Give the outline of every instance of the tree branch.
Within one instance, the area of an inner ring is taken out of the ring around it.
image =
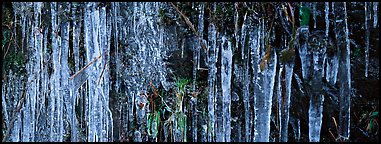
[[[82,72],[88,67],[91,65],[97,60],[103,56],[101,55],[100,55],[97,57],[88,64],[75,74],[74,75],[70,77],[70,81],[71,80],[76,77],[76,76]]]

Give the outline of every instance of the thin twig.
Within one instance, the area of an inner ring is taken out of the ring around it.
[[[186,23],[191,29],[195,34],[199,41],[203,49],[204,48],[206,51],[207,49],[207,48],[202,41],[202,40],[199,36],[197,31],[194,27],[193,25],[185,15],[172,3],[174,2],[171,2],[171,4],[175,9],[184,19]]]
[[[329,132],[334,140],[336,140],[336,138],[332,132],[330,127],[329,129]]]
[[[7,50],[4,55],[3,59],[5,59],[7,55],[10,48],[11,41],[13,40],[13,34],[14,36],[13,32],[10,40],[9,39],[9,43],[7,49]]]
[[[201,68],[197,68],[197,70],[208,71],[208,69],[207,68],[203,68],[199,67]]]
[[[379,125],[377,119],[373,119],[374,121],[377,125],[379,128]]]
[[[332,117],[333,120],[338,134],[340,132],[338,127],[337,124],[337,123],[334,117]]]
[[[102,71],[98,81],[98,85],[99,85],[102,77],[105,69],[106,67],[106,63],[105,63]]]
[[[153,82],[150,82],[150,86],[151,86],[155,95],[155,98],[158,96],[160,95],[157,93],[157,91],[152,83]]]
[[[72,80],[74,78],[82,72],[88,67],[91,65],[97,60],[103,56],[101,55],[100,55],[97,57],[88,64],[75,74],[69,78],[71,79],[69,80]]]
[[[293,26],[295,24],[294,13],[294,12],[290,3],[287,3],[289,7],[291,14],[292,18],[291,16],[292,20]]]

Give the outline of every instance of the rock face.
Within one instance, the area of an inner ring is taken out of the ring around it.
[[[3,31],[2,88],[3,142],[34,141],[40,142],[49,141],[84,141],[191,142],[236,142],[339,141],[378,141],[379,73],[379,45],[378,2],[325,2],[275,3],[231,3],[188,2],[182,3],[143,2],[113,2],[109,3],[81,2],[15,2],[3,4],[2,27]]]

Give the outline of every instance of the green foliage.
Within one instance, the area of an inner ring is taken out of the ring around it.
[[[299,14],[300,12],[300,26],[307,26],[309,25],[310,15],[310,9],[309,7],[301,6],[300,9]]]
[[[374,131],[375,131],[374,128],[374,124],[379,125],[377,124],[379,123],[375,122],[378,116],[378,112],[372,112],[372,115],[371,113],[369,123],[367,129],[367,130],[371,132]]]
[[[161,121],[160,120],[160,111],[154,111],[156,112],[147,114],[147,129],[148,135],[152,137],[156,137],[158,133],[159,125]]]
[[[371,116],[371,118],[376,118],[378,116],[378,112],[373,112]]]
[[[184,139],[186,130],[186,126],[187,122],[186,115],[183,111],[183,107],[182,107],[186,93],[186,87],[190,81],[190,79],[186,78],[175,78],[176,82],[175,87],[175,94],[177,98],[176,105],[175,117],[177,122],[177,129],[180,130],[180,131],[182,135],[182,139]]]
[[[2,43],[2,47],[3,49],[5,45],[9,40],[7,38],[7,32],[9,31],[3,31],[3,36]]]
[[[177,78],[175,78],[176,83],[175,84],[176,89],[177,91],[180,95],[184,95],[184,93],[186,89],[185,90],[186,85],[190,82],[190,79],[188,78],[181,79]]]
[[[361,56],[361,49],[359,48],[355,48],[353,53],[353,57],[355,58],[359,58],[357,57]]]
[[[187,118],[185,114],[182,112],[176,112],[175,115],[177,122],[177,129],[180,130],[180,131],[182,135],[182,141],[186,135],[185,136],[186,130]]]

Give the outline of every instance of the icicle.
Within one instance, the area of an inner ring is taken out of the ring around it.
[[[198,132],[197,123],[198,119],[197,108],[197,93],[196,89],[197,75],[197,71],[200,67],[200,52],[201,46],[195,37],[194,43],[196,43],[196,45],[193,45],[193,81],[192,90],[194,95],[195,96],[191,98],[191,109],[192,113],[191,116],[192,122],[191,126],[192,132],[192,140],[193,142],[197,142],[197,130]],[[203,13],[204,9],[203,4],[202,2],[199,6],[200,6],[200,13],[198,17],[198,35],[202,40],[203,36]],[[194,9],[194,3],[192,3],[192,9]]]
[[[135,123],[135,119],[134,115],[135,111],[136,111],[134,101],[135,103],[135,93],[131,91],[131,92],[125,94],[129,95],[128,99],[127,110],[126,110],[128,114],[128,126],[129,126],[127,130],[129,130],[126,132],[133,132],[133,130]]]
[[[308,47],[307,44],[308,39],[309,35],[309,27],[308,29],[309,23],[310,11],[309,7],[305,6],[304,6],[300,8],[300,12],[299,12],[301,16],[300,23],[301,23],[300,32],[300,42],[299,53],[301,61],[302,67],[302,73],[303,79],[307,79],[307,77],[309,73],[311,57],[311,48]]]
[[[261,26],[258,30],[258,34],[254,34],[254,36],[252,39],[253,43],[251,45],[252,49],[251,54],[253,55],[252,64],[253,73],[254,93],[255,94],[254,99],[254,142],[268,142],[270,133],[270,118],[272,101],[272,97],[275,78],[276,69],[277,61],[277,56],[275,51],[269,53],[269,59],[265,60],[265,66],[261,71],[260,66],[260,62],[263,58],[265,49],[263,33],[264,33],[264,20],[261,20]],[[259,42],[262,44],[259,47]]]
[[[215,88],[215,84],[216,78],[215,76],[217,72],[216,68],[216,64],[215,66],[217,60],[216,55],[217,55],[216,51],[217,47],[216,42],[217,41],[216,36],[217,34],[216,29],[214,24],[212,23],[209,28],[209,35],[208,33],[209,39],[209,48],[208,59],[209,63],[208,80],[208,87],[209,91],[208,98],[208,110],[209,116],[208,127],[208,141],[211,142],[216,141],[214,140],[215,134],[215,114],[214,110],[215,102],[215,92],[216,94]]]
[[[225,136],[224,132],[223,131],[223,124],[224,126],[223,119],[223,108],[222,106],[223,102],[223,98],[221,93],[219,89],[221,89],[221,88],[218,82],[220,80],[219,77],[216,77],[216,81],[215,96],[215,113],[216,117],[215,119],[216,123],[215,126],[216,132],[216,136],[215,141],[218,142],[224,142]],[[216,48],[219,49],[219,48],[220,47]],[[217,39],[219,39],[218,37]]]
[[[325,25],[326,23],[325,29],[326,27],[325,34],[326,38],[328,39],[329,35],[329,2],[325,2]]]
[[[8,124],[10,124],[8,110],[7,106],[7,102],[5,98],[5,94],[6,94],[4,90],[5,89],[7,85],[4,86],[3,84],[2,91],[2,110],[5,120],[5,126],[7,129],[10,125]],[[10,87],[9,85],[8,87]]]
[[[84,91],[83,95],[84,99],[83,101],[84,111],[82,114],[84,118],[83,118],[85,122],[83,127],[88,129],[90,129],[86,131],[85,139],[87,139],[87,141],[94,141],[92,137],[89,135],[93,135],[93,126],[91,118],[91,114],[92,108],[91,109],[92,103],[89,94],[86,93],[90,91],[90,76],[92,75],[87,74],[85,74],[89,76],[89,79],[86,81],[84,89],[81,89]],[[83,15],[84,37],[84,47],[86,51],[86,56],[84,59],[85,63],[84,61],[83,65],[87,64],[90,59],[91,59],[90,55],[88,55],[88,48],[89,48],[93,47],[91,41],[91,30],[90,32],[92,22],[91,21],[91,16],[92,14],[90,12],[91,10],[87,3],[86,5],[85,3],[85,7],[83,11]],[[91,132],[90,130],[91,128]]]
[[[102,69],[103,73],[102,77],[98,78],[101,81],[98,81],[98,85],[101,85],[102,89],[100,90],[101,92],[101,103],[100,107],[102,116],[101,121],[102,127],[101,125],[100,131],[102,136],[101,137],[101,141],[105,142],[109,141],[110,138],[112,142],[112,133],[109,135],[110,131],[112,132],[112,118],[108,103],[109,103],[109,71],[108,67],[109,61],[109,51],[110,44],[109,37],[108,32],[109,34],[109,29],[106,28],[110,26],[109,25],[106,21],[107,20],[106,13],[106,9],[105,7],[101,7],[99,11],[100,28],[99,30],[100,46],[100,50],[103,58],[102,59],[101,67],[100,68]]]
[[[276,120],[277,126],[279,123],[279,142],[284,142],[284,139],[288,139],[286,138],[288,137],[284,138],[284,130],[282,128],[282,123],[285,119],[282,116],[283,111],[282,110],[284,109],[283,104],[284,104],[282,99],[286,96],[281,94],[283,93],[282,90],[283,90],[282,83],[284,83],[284,77],[282,77],[284,66],[283,64],[280,64],[279,70],[277,76],[276,90],[277,96],[277,101],[278,105],[277,106],[278,108],[276,116],[277,122]],[[287,134],[286,135],[287,137]]]
[[[329,4],[327,1],[325,4],[325,21],[326,25],[325,36],[328,41],[328,45],[327,52],[329,48],[330,50],[335,52],[334,53],[333,55],[326,55],[325,64],[325,68],[323,72],[325,75],[326,81],[333,85],[336,83],[338,68],[339,63],[338,58],[337,52],[336,48],[333,47],[333,42],[331,38],[329,36]]]
[[[39,137],[40,133],[45,133],[45,125],[39,123],[45,121],[44,117],[42,113],[46,109],[45,106],[45,98],[43,95],[43,89],[41,89],[42,85],[40,85],[40,81],[43,81],[41,73],[43,73],[43,44],[44,46],[43,40],[44,36],[41,25],[41,20],[43,15],[41,14],[42,4],[44,3],[35,3],[35,10],[34,27],[37,31],[35,34],[34,43],[36,51],[34,55],[35,59],[34,63],[35,83],[34,85],[35,87],[34,91],[35,95],[32,99],[32,104],[35,106],[32,106],[36,109],[32,111],[33,118],[34,124],[33,122],[32,127],[35,131],[32,132],[32,137],[31,141],[42,141]]]
[[[323,113],[323,107],[324,97],[322,93],[321,94],[322,84],[322,79],[323,75],[322,71],[323,67],[323,61],[326,50],[326,42],[324,34],[324,32],[317,31],[313,31],[315,32],[311,34],[309,38],[308,47],[309,47],[314,50],[313,51],[313,70],[311,83],[310,87],[311,87],[310,105],[308,113],[309,113],[309,138],[310,142],[319,142],[320,140],[320,136]]]
[[[21,36],[22,34],[21,45],[22,53],[24,54],[25,45],[25,41],[26,33],[25,35],[26,31],[26,23],[27,19],[26,18],[26,14],[21,14],[21,34],[22,32]],[[26,4],[22,3],[20,5],[20,9],[27,9],[23,6]],[[24,11],[23,13],[25,13]]]
[[[93,71],[88,71],[90,76],[90,83],[91,85],[89,95],[91,98],[93,103],[92,110],[92,117],[94,122],[93,131],[95,131],[94,136],[97,137],[93,140],[96,141],[102,142],[104,138],[102,137],[103,123],[103,119],[104,115],[102,109],[103,111],[103,102],[102,98],[104,98],[104,93],[101,86],[99,82],[100,74],[103,68],[102,61],[98,60],[93,65],[90,70],[92,70]],[[91,59],[100,55],[102,55],[102,50],[105,46],[104,47],[105,42],[102,42],[102,36],[100,30],[100,28],[104,26],[105,25],[101,25],[100,16],[100,12],[101,8],[97,8],[95,2],[92,6],[92,33],[93,50],[89,50],[87,54],[91,56]],[[104,57],[103,56],[102,60],[106,60],[108,58]],[[88,62],[89,64],[90,60],[90,58]],[[92,52],[94,53],[89,53]]]
[[[351,86],[350,62],[350,50],[349,33],[347,19],[347,13],[346,2],[342,3],[337,3],[337,7],[335,4],[335,11],[344,12],[336,15],[336,19],[342,18],[343,21],[338,22],[337,26],[337,32],[338,48],[341,50],[340,55],[339,76],[339,83],[340,93],[339,104],[340,110],[339,119],[340,135],[344,140],[348,140],[350,135],[350,120]]]
[[[373,18],[374,16],[373,21],[373,28],[377,28],[378,22],[378,6],[379,2],[373,2]]]
[[[241,126],[242,124],[240,120],[237,125],[237,130],[238,134],[237,135],[238,139],[237,142],[243,142],[242,139],[243,137],[241,132],[242,132],[241,128],[242,130]]]
[[[313,2],[312,4],[313,12],[313,17],[314,25],[314,29],[316,29],[316,21],[317,21],[316,17],[318,13],[317,12],[317,7],[316,9],[317,5],[317,2]]]
[[[96,115],[98,111],[96,106],[98,98],[98,93],[94,92],[96,91],[96,82],[95,82],[97,78],[96,75],[96,71],[97,73],[96,67],[93,65],[97,65],[97,63],[95,63],[88,68],[87,71],[89,78],[87,85],[87,89],[88,93],[86,102],[88,106],[86,110],[87,122],[88,131],[87,136],[88,141],[91,142],[97,141],[98,140],[94,138],[100,136],[97,136],[97,131],[96,127],[97,125],[96,121],[100,118]],[[97,41],[97,36],[93,36],[98,33],[94,30],[96,23],[97,22],[94,22],[95,9],[92,3],[88,3],[87,5],[86,3],[86,8],[84,20],[84,31],[85,35],[84,37],[85,41],[84,46],[86,49],[86,63],[90,63],[93,59],[99,55],[99,52],[97,48],[99,48],[98,43],[94,42]]]
[[[75,66],[75,72],[79,71],[80,66],[79,47],[80,41],[81,27],[82,27],[80,19],[81,18],[81,14],[82,10],[78,7],[79,6],[73,5],[72,11],[72,16],[74,21],[73,22],[73,51]],[[77,14],[78,13],[80,14]]]
[[[371,2],[365,2],[364,6],[365,8],[365,25],[364,23],[365,27],[365,77],[368,77],[368,73],[369,57],[369,45],[370,29],[370,25],[371,11],[370,7]]]
[[[254,141],[257,142],[269,142],[270,128],[270,118],[272,103],[272,97],[276,71],[277,57],[276,53],[274,52],[268,62],[267,66],[263,71],[259,72],[258,73],[255,84],[257,85],[254,89],[255,94],[257,94],[254,99],[254,108],[255,112],[254,127]]]
[[[12,140],[10,141],[15,142],[20,142],[21,140],[20,136],[22,131],[21,130],[21,113],[19,113],[18,115],[17,113],[17,117],[16,119],[18,120],[15,120],[13,129],[12,132],[13,130],[12,134],[13,133],[11,138]]]
[[[248,24],[247,19],[247,12],[244,16],[243,23],[241,31],[241,36],[238,35],[238,39],[239,39],[240,36],[242,38],[240,40],[237,40],[241,42],[242,54],[241,60],[242,59],[244,64],[243,69],[244,69],[242,77],[243,83],[243,92],[242,90],[244,104],[245,118],[245,128],[246,132],[245,134],[246,142],[250,142],[252,138],[251,136],[252,118],[252,112],[250,108],[250,98],[249,96],[250,90],[249,67],[249,58],[250,50],[245,44],[247,35],[246,34],[246,28]],[[238,44],[235,45],[238,46]]]
[[[40,59],[41,63],[40,62],[41,67],[41,71],[40,76],[42,81],[41,84],[41,97],[39,101],[42,101],[41,105],[42,105],[40,109],[42,109],[40,115],[42,115],[43,119],[39,120],[42,122],[39,122],[42,128],[42,132],[39,133],[36,141],[43,142],[49,141],[48,140],[48,135],[49,131],[48,126],[48,117],[49,113],[48,110],[49,110],[47,105],[48,101],[46,101],[47,97],[49,96],[47,90],[48,92],[48,82],[49,84],[48,77],[48,66],[44,65],[48,63],[48,57],[50,56],[47,51],[48,37],[48,32],[49,28],[43,28],[43,51]]]
[[[135,131],[134,134],[134,142],[142,142],[142,140],[141,133],[139,131]]]
[[[58,36],[58,28],[57,23],[58,19],[57,12],[57,3],[51,3],[52,32],[51,37],[52,35],[52,48],[53,52],[52,55],[54,71],[51,80],[51,86],[52,92],[50,97],[52,98],[50,103],[51,105],[51,130],[50,141],[62,141],[62,137],[63,137],[61,130],[62,128],[60,124],[60,121],[62,121],[61,112],[61,105],[60,96],[61,98],[60,89],[60,78],[61,80],[60,71],[60,66],[61,68],[60,59],[60,49],[59,44],[60,36]]]
[[[222,107],[223,109],[223,126],[223,131],[225,134],[225,142],[230,142],[231,126],[230,122],[231,112],[231,87],[232,67],[232,52],[231,43],[232,42],[228,41],[228,47],[224,46],[227,37],[223,37],[222,40],[223,41],[221,46],[222,48],[221,70],[221,84],[223,99]]]
[[[297,140],[299,143],[301,135],[300,129],[301,131],[300,119],[297,119],[297,129],[296,133],[295,133],[297,137]]]
[[[108,135],[104,138],[108,138],[107,142],[113,142],[114,140],[114,135],[113,130],[114,125],[112,113],[109,105],[110,97],[109,90],[110,92],[111,88],[112,82],[109,82],[108,85],[107,84],[104,90],[106,96],[107,94],[105,105],[106,113],[108,113],[107,120],[106,125],[107,123],[107,131]],[[111,30],[112,25],[111,18],[112,17],[110,13],[107,13],[107,24],[106,28],[107,38],[107,55],[110,56],[111,38],[112,28]],[[107,74],[108,72],[107,76],[106,81],[110,81],[110,74],[111,76],[110,66],[108,65]],[[108,57],[107,58],[106,64],[111,64],[110,63],[111,59],[112,58]],[[105,17],[106,15],[106,7],[105,7],[101,10],[105,11]]]
[[[155,49],[155,50],[157,53],[157,57],[159,65],[157,66],[161,67],[158,69],[160,78],[159,79],[164,89],[167,91],[169,90],[169,84],[166,80],[166,71],[168,71],[164,68],[166,67],[164,61],[162,60],[166,59],[167,55],[167,52],[168,46],[165,46],[164,33],[165,35],[164,27],[160,27],[159,30],[159,34],[160,36],[158,42],[159,40],[158,46],[159,44],[159,49]],[[197,56],[197,60],[195,61],[199,61],[199,56]],[[196,71],[196,76],[197,74],[197,69]],[[195,77],[195,81],[197,78]],[[195,86],[195,83],[194,84]]]
[[[327,82],[328,82],[332,85],[334,85],[336,83],[337,79],[338,70],[339,64],[339,60],[338,55],[336,52],[332,57],[328,57],[326,65],[326,68],[325,73]]]
[[[64,49],[68,46],[66,46],[66,43],[62,43],[62,39],[61,36],[65,36],[66,39],[66,35],[61,32],[64,31],[65,30],[61,30],[62,26],[62,18],[60,15],[63,13],[59,13],[62,8],[63,10],[63,3],[59,3],[61,4],[58,4],[57,13],[57,27],[55,36],[57,36],[55,41],[57,45],[56,44],[58,51],[58,66],[59,64],[58,71],[58,78],[56,90],[57,94],[57,120],[58,118],[57,127],[57,136],[56,141],[63,141],[65,130],[64,126],[64,122],[66,122],[64,115],[64,95],[66,98],[66,91],[64,91],[64,84],[67,82],[64,82],[68,77],[63,78],[66,72],[64,72],[65,67],[67,67],[67,51]],[[58,35],[60,30],[62,35]],[[61,44],[65,44],[64,46]]]
[[[197,66],[199,58],[199,51],[200,47],[197,45],[193,45],[193,81],[192,90],[194,95],[191,99],[191,109],[192,113],[191,117],[192,121],[191,127],[192,129],[192,140],[193,142],[197,142],[197,96],[196,86],[197,74]],[[196,39],[194,42],[195,43],[197,43]]]
[[[121,80],[119,80],[119,76],[120,74],[119,69],[120,71],[120,65],[117,64],[120,63],[120,60],[119,55],[120,57],[119,50],[119,41],[118,36],[119,36],[118,32],[119,30],[118,26],[119,12],[120,11],[119,7],[119,3],[117,2],[112,2],[111,5],[112,19],[113,29],[112,27],[113,35],[113,39],[115,51],[115,62],[116,66],[115,71],[116,71],[115,82],[115,87],[116,93],[120,93],[120,90]]]
[[[223,96],[221,92],[221,85],[219,84],[221,81],[221,77],[216,76],[218,73],[217,66],[218,68],[217,60],[218,62],[219,51],[221,47],[220,39],[221,41],[222,37],[217,30],[217,26],[216,25],[216,30],[215,39],[212,39],[213,43],[214,47],[215,46],[213,54],[213,62],[214,82],[214,98],[215,104],[214,102],[215,116],[215,128],[216,132],[215,139],[216,142],[224,142],[225,138],[225,134],[223,130],[224,126],[223,107]]]
[[[251,62],[253,75],[252,73],[252,82],[254,85],[254,114],[255,116],[254,121],[257,117],[256,116],[257,112],[256,114],[255,98],[257,95],[258,94],[255,88],[260,88],[257,86],[259,86],[257,82],[259,79],[257,78],[259,73],[260,73],[259,67],[260,57],[260,53],[261,43],[263,38],[261,37],[262,35],[263,28],[261,24],[262,20],[261,19],[257,25],[258,26],[260,27],[258,29],[254,29],[254,31],[249,31],[250,41],[251,55],[252,59]],[[251,136],[251,128],[252,122],[248,120],[253,117],[250,116],[251,113],[245,113],[245,125],[246,133],[245,131],[246,142],[248,142],[252,141]],[[251,28],[256,27],[256,25],[253,26],[249,27]],[[255,125],[255,120],[254,123]]]
[[[27,35],[26,41],[27,55],[29,59],[26,65],[26,69],[28,74],[28,81],[27,79],[28,86],[26,90],[26,98],[21,112],[23,113],[22,117],[22,121],[23,125],[21,139],[25,142],[34,141],[35,133],[35,129],[36,121],[35,123],[36,109],[36,100],[38,87],[37,85],[38,80],[38,75],[40,68],[38,63],[39,59],[38,53],[41,48],[41,43],[37,43],[37,39],[39,34],[40,34],[36,27],[39,25],[39,3],[25,3],[27,5],[33,7],[34,11],[34,17],[30,16],[26,16],[28,21],[26,25],[26,31],[27,29],[26,37]],[[41,41],[41,37],[40,39],[39,41]]]
[[[182,39],[181,50],[181,58],[184,58],[184,51],[185,43],[185,39]]]
[[[294,63],[293,62],[287,63],[284,66],[284,77],[285,83],[282,78],[278,80],[282,80],[281,93],[279,96],[281,96],[279,101],[280,115],[280,141],[283,142],[287,142],[288,140],[288,133],[289,113],[290,104],[291,90],[291,84],[293,72]],[[280,69],[280,74],[282,73]]]
[[[10,122],[8,109],[7,105],[9,104],[11,108],[12,107],[10,99],[10,93],[11,95],[10,89],[11,87],[15,87],[9,81],[2,79],[2,102],[2,111],[4,118],[4,124],[1,126],[4,126],[3,130],[4,129],[6,129],[11,126],[11,122]],[[6,133],[4,133],[4,130],[3,131],[3,137],[2,138],[3,142],[9,140],[9,136],[10,134],[8,131],[7,138],[4,135],[6,135]],[[8,73],[8,77],[12,76],[10,75],[12,74]],[[5,96],[7,96],[7,98],[9,101],[6,100]],[[11,70],[10,71],[11,73]],[[13,123],[12,124],[13,126]]]
[[[259,46],[263,48],[258,50],[260,50],[259,53],[260,55],[259,56],[261,57],[265,55],[265,48],[264,50],[265,44],[265,38],[267,34],[266,33],[265,20],[264,19],[260,20],[260,30],[261,34],[259,40],[260,38],[260,40],[261,45]]]
[[[19,140],[19,131],[20,133],[19,122],[20,121],[19,114],[21,113],[13,113],[13,109],[15,109],[17,108],[17,104],[18,98],[16,97],[19,97],[18,91],[21,91],[21,88],[19,88],[19,81],[15,80],[14,77],[12,69],[10,69],[8,74],[8,78],[6,79],[2,79],[3,84],[1,88],[5,91],[7,91],[2,93],[3,96],[7,96],[5,97],[8,98],[9,110],[10,117],[12,120],[12,116],[14,120],[13,124],[11,121],[7,127],[8,128],[9,126],[13,126],[10,132],[9,131],[9,136],[5,137],[2,138],[8,138],[4,140],[6,141],[5,142],[11,141],[9,142],[18,142]],[[2,100],[4,101],[1,102],[5,104],[6,101]],[[12,4],[15,5],[15,3]],[[3,133],[4,135],[6,134],[4,133]]]
[[[201,3],[199,7],[200,10],[198,22],[198,34],[200,38],[200,39],[205,40],[203,39],[204,31],[204,6],[205,8],[204,3]],[[197,68],[200,69],[200,65],[201,57],[200,58],[201,50],[201,45],[200,43],[197,49],[197,59],[198,57],[197,64]],[[203,42],[205,43],[204,40]]]
[[[68,129],[66,125],[65,128],[63,123],[67,121],[66,118],[67,116],[69,122],[71,123],[71,118],[73,117],[72,108],[73,110],[72,101],[70,101],[71,98],[69,86],[69,69],[68,65],[69,49],[69,34],[70,22],[67,20],[63,20],[61,24],[61,30],[62,42],[60,50],[61,55],[60,60],[61,58],[60,63],[61,67],[60,68],[60,74],[61,76],[60,81],[61,85],[60,90],[61,107],[60,111],[62,112],[62,118],[60,121],[60,125],[62,125],[60,132],[62,135],[68,131]],[[70,11],[70,3],[63,3],[59,5],[60,9],[62,9],[66,11]]]
[[[78,72],[80,67],[79,46],[80,42],[79,37],[81,33],[81,24],[80,20],[81,16],[81,9],[76,5],[74,5],[79,3],[76,3],[72,5],[74,7],[72,7],[73,27],[72,25],[73,33],[73,50],[75,69],[74,67],[74,72]],[[71,127],[71,141],[74,142],[78,141],[77,138],[77,118],[75,114],[76,113],[75,108],[77,96],[80,97],[80,92],[78,93],[77,87],[73,86],[75,85],[73,83],[71,89],[70,95],[71,93],[71,101],[73,108],[72,107]],[[77,85],[79,85],[79,83],[73,82],[74,83]],[[79,15],[77,14],[78,12],[79,14]],[[76,16],[78,15],[79,17]]]
[[[197,142],[197,133],[198,127],[197,129],[198,118],[197,103],[197,99],[194,97],[191,98],[192,114],[192,122],[191,126],[192,132],[192,140],[193,142]]]
[[[204,125],[201,125],[201,129],[202,127],[201,132],[201,136],[200,141],[203,142],[207,142],[207,134],[206,134],[208,130],[206,129],[208,129],[206,124],[202,124]],[[204,121],[206,121],[205,119]]]

